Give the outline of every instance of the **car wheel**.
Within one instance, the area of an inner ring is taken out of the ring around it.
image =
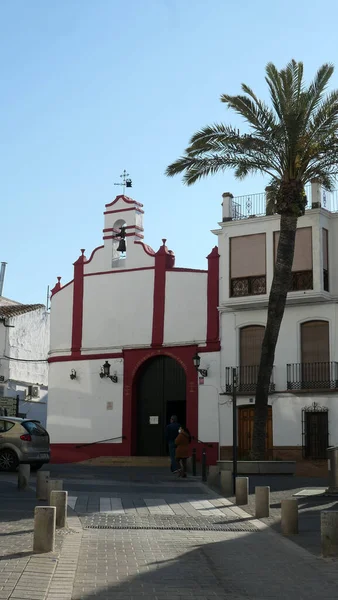
[[[45,463],[34,463],[30,465],[31,469],[31,471],[36,471],[40,469],[43,465]]]
[[[15,471],[18,466],[19,462],[17,455],[13,451],[9,449],[6,449],[0,452],[0,471]]]

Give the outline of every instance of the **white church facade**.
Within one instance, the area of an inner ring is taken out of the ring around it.
[[[236,198],[224,193],[222,220],[213,232],[219,241],[207,258],[207,270],[175,268],[175,255],[167,248],[165,239],[157,252],[143,242],[143,206],[132,199],[120,195],[106,207],[102,244],[86,259],[83,250],[74,265],[74,279],[62,287],[60,279],[51,293],[51,345],[49,357],[49,385],[48,428],[51,436],[53,460],[57,462],[83,460],[97,456],[165,455],[164,429],[170,415],[175,414],[188,425],[199,455],[202,447],[198,440],[208,444],[208,463],[215,463],[217,457],[230,458],[232,445],[231,371],[236,366],[238,378],[238,443],[240,458],[247,457],[251,445],[257,372],[279,231],[279,216],[267,214],[265,194]],[[338,254],[338,207],[336,193],[329,195],[314,182],[308,192],[308,205],[305,215],[299,219],[292,282],[276,352],[271,388],[267,434],[267,458],[325,463],[326,447],[338,443],[338,363],[337,320],[338,276],[335,268]],[[193,360],[197,353],[200,357],[200,369],[205,370],[204,376],[196,370]]]

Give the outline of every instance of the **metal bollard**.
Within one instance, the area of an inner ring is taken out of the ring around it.
[[[50,506],[50,500],[51,492],[54,491],[62,491],[63,489],[63,480],[49,479],[47,483],[47,501]]]
[[[321,511],[321,545],[322,553],[323,557],[338,557],[338,511]]]
[[[51,498],[50,502],[51,506],[56,507],[56,528],[63,528],[67,526],[67,513],[68,495],[68,491],[51,491]]]
[[[286,499],[281,501],[281,530],[283,535],[287,535],[298,534],[298,503],[296,499]]]
[[[18,477],[18,489],[20,490],[26,490],[29,484],[30,470],[30,465],[28,464],[19,464]]]
[[[207,482],[209,486],[218,486],[219,482],[219,469],[218,465],[211,465],[210,467],[209,465],[209,470],[208,475]]]
[[[255,514],[256,518],[264,518],[269,517],[270,513],[270,486],[256,486],[255,489]]]
[[[37,473],[36,484],[36,496],[38,500],[47,500],[47,483],[49,479],[50,475],[50,471],[40,471]]]
[[[248,495],[249,481],[248,477],[236,477],[236,505],[240,506],[243,505],[247,505],[248,503]]]
[[[230,471],[223,471],[223,469],[220,473],[220,484],[221,494],[224,496],[231,496],[233,491],[233,481],[232,472]]]
[[[196,449],[195,447],[192,451],[192,475],[195,476],[196,476]]]
[[[206,449],[204,448],[202,452],[202,481],[205,482],[207,481],[206,464]]]
[[[55,532],[56,508],[49,506],[41,506],[35,507],[34,516],[34,528],[33,551],[39,553],[53,552],[55,545]]]

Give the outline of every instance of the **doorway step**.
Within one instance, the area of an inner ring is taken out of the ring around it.
[[[158,467],[168,467],[170,460],[169,456],[164,457],[162,456],[158,457],[152,456],[138,456],[116,457],[102,456],[83,461],[78,464],[84,464],[94,466],[110,466],[119,467],[117,466],[126,467],[126,466],[133,467],[141,466]]]

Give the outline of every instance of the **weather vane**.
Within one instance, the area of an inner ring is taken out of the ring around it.
[[[125,189],[127,188],[131,188],[132,186],[132,181],[130,178],[129,172],[128,174],[125,169],[124,169],[123,173],[119,176],[122,178],[122,182],[116,183],[114,183],[114,185],[119,186],[123,186],[123,196],[125,193]]]

